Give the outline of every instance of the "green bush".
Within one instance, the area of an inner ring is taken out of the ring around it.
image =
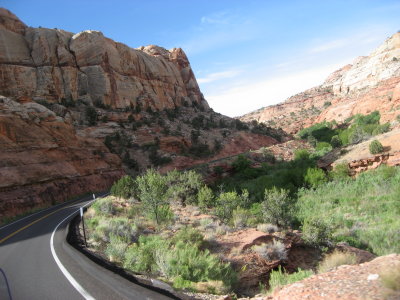
[[[295,160],[305,160],[309,159],[310,155],[309,151],[306,149],[299,149],[294,152],[294,156]]]
[[[199,207],[203,209],[212,207],[214,204],[215,200],[213,192],[210,188],[205,185],[202,187],[201,187],[197,195],[198,203]]]
[[[369,145],[369,150],[371,154],[377,154],[383,152],[384,149],[381,143],[377,140],[373,140]]]
[[[307,171],[305,178],[305,182],[309,184],[311,187],[315,188],[324,183],[328,181],[325,173],[322,169],[318,168],[308,168]]]
[[[400,220],[398,216],[400,209],[400,190],[399,186],[400,178],[400,168],[387,168],[382,166],[374,170],[367,171],[360,174],[354,179],[348,178],[326,183],[313,190],[301,189],[298,193],[296,216],[301,223],[309,222],[317,216],[320,220],[324,220],[332,233],[332,241],[350,241],[353,245],[360,246],[378,255],[383,255],[400,252],[400,242],[397,235],[400,230]]]
[[[161,224],[165,221],[167,221],[170,214],[169,206],[166,200],[166,195],[165,191],[167,190],[166,180],[165,177],[160,174],[153,169],[149,169],[145,174],[136,178],[136,182],[138,191],[138,198],[142,201],[144,209],[145,209],[151,218],[155,220],[157,224]]]
[[[128,246],[128,245],[127,241],[120,237],[112,234],[110,236],[110,241],[107,245],[105,252],[105,254],[109,256],[110,261],[122,263],[124,259],[125,255],[125,252]]]
[[[170,245],[170,243],[158,236],[140,236],[138,243],[132,244],[126,249],[124,261],[124,268],[137,272],[145,272],[153,274],[158,274],[158,267],[156,263],[156,251],[160,251],[167,252]]]
[[[236,172],[240,172],[245,170],[246,169],[250,167],[251,163],[251,162],[246,156],[241,154],[236,159],[232,164],[232,166]]]
[[[235,228],[242,228],[248,226],[249,221],[251,218],[252,217],[250,211],[246,209],[238,207],[232,213],[232,218],[233,224]]]
[[[219,218],[225,222],[229,221],[231,219],[234,208],[235,209],[241,205],[241,197],[235,192],[225,192],[220,194],[218,198],[216,200],[216,204],[215,213]]]
[[[333,178],[332,179],[341,181],[350,179],[349,174],[349,172],[350,170],[347,162],[343,162],[335,166],[335,168],[329,173],[329,177]]]
[[[331,241],[332,231],[331,227],[326,223],[322,220],[313,218],[314,219],[306,219],[302,227],[302,237],[304,241],[308,244],[315,246],[325,246],[329,245]]]
[[[329,148],[331,149],[332,147],[330,143],[326,142],[318,142],[316,146],[316,151],[319,151],[325,148]]]
[[[202,233],[197,229],[192,227],[185,227],[177,232],[175,235],[172,240],[175,245],[179,241],[183,242],[198,246],[202,246],[202,245],[204,241],[204,237]]]
[[[203,184],[202,176],[193,170],[181,172],[175,170],[167,173],[166,178],[166,184],[169,188],[167,193],[168,197],[178,200],[185,204],[197,204],[198,200],[198,194]]]
[[[116,213],[116,208],[113,204],[112,197],[106,197],[104,198],[99,198],[95,201],[94,202],[91,207],[99,214],[108,216]]]
[[[132,177],[128,176],[130,175],[125,175],[115,182],[111,188],[111,194],[116,197],[124,198],[125,199],[129,199],[135,196],[134,194],[136,186],[135,182]]]
[[[270,287],[269,292],[273,292],[276,288],[296,282],[304,279],[313,275],[313,272],[310,270],[303,270],[299,268],[297,272],[291,274],[285,273],[281,270],[283,269],[279,265],[278,270],[270,272],[269,287]]]
[[[264,197],[264,201],[262,204],[263,217],[265,222],[273,224],[279,226],[287,226],[292,223],[293,213],[293,206],[295,202],[294,199],[289,196],[289,191],[282,189],[277,189],[275,187],[269,190],[265,188]]]
[[[330,143],[333,148],[336,148],[341,146],[342,144],[342,142],[338,135],[334,135],[336,136],[333,136]]]

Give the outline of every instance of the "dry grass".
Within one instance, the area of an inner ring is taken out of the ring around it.
[[[324,259],[320,264],[318,268],[318,273],[321,273],[328,272],[334,269],[339,266],[344,265],[350,265],[355,264],[357,263],[357,259],[355,255],[351,253],[345,252],[341,252],[337,250],[336,250],[330,254],[326,255]]]
[[[388,269],[383,271],[379,274],[381,279],[382,284],[387,288],[394,291],[400,291],[400,266],[396,266],[392,269]]]
[[[258,224],[257,226],[257,230],[263,232],[271,234],[276,232],[278,231],[278,227],[276,225],[270,224]]]
[[[257,245],[253,246],[253,251],[254,251],[262,257],[267,260],[282,260],[286,259],[287,255],[287,252],[285,246],[282,242],[273,240],[275,241],[272,243]]]

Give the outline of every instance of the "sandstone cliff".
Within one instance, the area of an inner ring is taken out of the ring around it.
[[[0,8],[0,95],[7,96],[0,99],[0,131],[0,218],[5,215],[12,215],[41,205],[45,205],[87,192],[107,189],[113,181],[126,172],[135,175],[150,167],[161,167],[165,170],[174,168],[181,169],[200,163],[262,147],[276,144],[281,137],[281,132],[258,124],[248,125],[212,111],[201,93],[185,53],[180,49],[167,50],[153,45],[134,49],[105,37],[99,31],[86,31],[76,34],[57,29],[33,28],[27,26],[8,10]]]
[[[332,73],[323,84],[296,95],[277,105],[266,107],[241,117],[241,121],[248,121],[255,120],[266,123],[275,127],[280,127],[290,133],[295,133],[301,129],[324,120],[330,121],[335,120],[340,122],[357,113],[366,114],[378,109],[382,115],[381,122],[393,121],[400,113],[400,33],[396,33],[388,39],[379,47],[368,56],[357,58],[352,65],[348,65]]]
[[[51,102],[59,102],[63,99],[75,101],[80,100],[89,104],[97,103],[115,108],[133,107],[140,106],[145,109],[149,107],[155,110],[159,110],[181,106],[184,102],[200,104],[205,107],[209,107],[201,93],[185,53],[179,48],[175,48],[169,51],[157,46],[150,46],[133,49],[107,38],[99,31],[85,31],[75,34],[58,29],[36,28],[28,27],[14,15],[6,9],[0,8],[0,94],[18,99],[47,100]]]
[[[114,181],[124,174],[119,157],[110,153],[103,143],[93,139],[82,138],[76,135],[73,127],[65,122],[51,111],[36,103],[29,103],[21,104],[8,98],[0,97],[0,220],[5,216],[11,216],[35,208],[66,200],[73,196],[89,192],[106,190]]]

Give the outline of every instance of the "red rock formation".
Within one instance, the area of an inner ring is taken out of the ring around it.
[[[35,103],[20,104],[7,98],[0,97],[0,220],[5,216],[11,216],[33,208],[53,204],[57,201],[64,201],[74,196],[90,192],[106,190],[117,179],[124,174],[120,159],[109,151],[101,142],[93,139],[85,139],[76,135],[73,127],[42,106]]]
[[[305,91],[288,99],[283,103],[267,107],[243,116],[240,120],[247,121],[256,120],[260,122],[264,122],[273,126],[282,128],[289,133],[297,133],[300,129],[325,120],[330,121],[343,121],[350,116],[358,113],[366,114],[376,110],[380,110],[382,122],[393,121],[400,113],[400,33],[396,33],[388,39],[369,56],[357,58],[352,65],[348,65],[332,73],[322,85]]]
[[[107,38],[100,31],[85,31],[75,34],[57,29],[35,28],[28,27],[14,15],[6,9],[0,8],[0,94],[18,99],[25,97],[32,99],[45,99],[52,102],[58,102],[62,99],[82,100],[88,103],[100,103],[116,108],[121,108],[140,105],[144,108],[150,107],[154,110],[159,110],[181,106],[184,101],[191,103],[198,103],[205,107],[209,107],[200,91],[189,62],[184,52],[180,49],[167,50],[153,45],[137,49],[133,49]]]

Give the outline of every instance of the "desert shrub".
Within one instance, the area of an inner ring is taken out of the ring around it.
[[[375,128],[374,129],[373,128],[372,135],[376,135],[388,132],[390,129],[390,123],[384,123],[386,124],[379,125]]]
[[[113,200],[112,197],[106,197],[104,198],[100,198],[95,201],[94,202],[91,207],[99,214],[102,215],[111,215],[116,213],[116,208],[113,204]]]
[[[377,140],[373,140],[369,145],[369,150],[371,154],[377,154],[383,152],[384,149],[383,148],[382,144]]]
[[[400,291],[400,269],[399,267],[395,268],[387,269],[384,270],[379,273],[382,284],[387,288],[393,291]]]
[[[202,176],[193,170],[181,172],[175,170],[167,173],[166,178],[166,185],[169,187],[167,193],[168,197],[178,200],[186,204],[198,204],[198,194],[203,184]]]
[[[133,244],[128,247],[125,252],[124,264],[124,268],[137,272],[145,272],[154,274],[158,274],[158,267],[156,263],[156,251],[160,251],[167,252],[170,245],[170,243],[158,236],[140,236],[138,243]]]
[[[122,263],[124,259],[125,255],[125,252],[128,246],[128,245],[127,241],[120,237],[116,235],[111,234],[110,237],[110,241],[107,245],[105,252],[105,254],[109,257],[110,261]]]
[[[297,272],[290,274],[284,273],[280,265],[277,270],[270,273],[269,285],[270,287],[269,291],[272,293],[276,288],[296,282],[304,279],[313,275],[313,272],[310,270],[303,270],[299,268]]]
[[[364,131],[361,127],[355,127],[355,129],[351,132],[349,134],[349,138],[348,136],[349,142],[349,143],[353,144],[357,144],[370,137],[370,135]]]
[[[399,115],[397,115],[396,119],[399,123],[400,121],[400,113]]]
[[[285,260],[287,257],[287,251],[284,244],[282,242],[273,240],[273,243],[264,243],[260,245],[256,245],[252,247],[252,250],[256,252],[258,254],[265,259],[270,261],[277,260]]]
[[[269,190],[265,188],[264,196],[264,200],[262,204],[262,209],[263,213],[264,221],[279,226],[287,226],[291,224],[292,220],[293,213],[292,208],[294,203],[294,199],[289,196],[289,191],[282,189],[277,189],[275,187]]]
[[[357,258],[354,254],[347,252],[343,252],[336,250],[335,251],[325,256],[322,262],[319,264],[318,269],[318,273],[321,273],[328,272],[334,269],[339,266],[344,265],[349,265],[356,264],[357,262]]]
[[[235,192],[225,192],[220,194],[216,201],[215,213],[219,218],[225,222],[229,221],[231,219],[232,215],[234,209],[240,206],[241,202],[241,200],[240,195],[239,195]]]
[[[271,234],[278,231],[278,227],[276,225],[263,223],[257,225],[257,230],[260,231]]]
[[[333,136],[330,143],[333,148],[336,148],[341,146],[342,144],[342,142],[338,135],[334,135],[336,136]]]
[[[303,233],[302,237],[304,241],[308,244],[315,246],[325,246],[330,244],[332,234],[332,230],[330,226],[322,220],[314,218],[315,219],[307,219],[304,223],[302,227],[302,233]]]
[[[400,169],[396,168],[388,170],[384,167],[379,168],[361,173],[355,179],[341,180],[326,183],[313,190],[301,189],[298,193],[296,216],[302,224],[316,217],[329,223],[332,233],[332,240],[337,241],[347,241],[353,245],[366,249],[378,255],[384,255],[400,251],[400,243],[398,236],[400,229],[400,220],[398,216],[400,209],[400,204],[398,200],[400,196]]]
[[[134,192],[136,187],[135,182],[131,176],[127,175],[122,177],[117,181],[115,182],[111,188],[111,191],[110,191],[113,196],[122,198],[127,199],[134,197]]]
[[[190,154],[196,157],[200,157],[200,158],[209,156],[213,153],[210,148],[208,144],[193,144],[188,150]]]
[[[330,172],[329,173],[329,177],[330,177],[335,180],[346,180],[350,179],[349,174],[349,167],[347,162],[343,162],[335,166],[335,168]]]
[[[196,229],[192,227],[185,227],[177,232],[174,236],[172,240],[174,244],[175,244],[181,241],[181,242],[188,243],[194,245],[200,246],[203,244],[204,238],[203,234],[197,229]]]
[[[274,155],[272,151],[266,148],[263,148],[262,151],[263,158],[265,162],[274,163],[276,160]]]
[[[251,162],[246,156],[241,154],[236,159],[232,164],[232,166],[236,172],[240,172],[245,170],[246,169],[250,167],[251,163]]]
[[[251,217],[251,213],[246,209],[238,207],[238,208],[235,209],[232,214],[232,218],[233,226],[236,228],[242,228],[247,226],[248,224],[248,222]]]
[[[160,174],[154,170],[149,169],[145,174],[136,178],[136,182],[138,191],[138,198],[143,202],[143,207],[152,219],[154,219],[157,224],[160,224],[165,221],[168,221],[168,217],[171,215],[168,203],[166,201],[166,196],[165,192],[167,189],[165,177]]]
[[[308,168],[307,171],[305,178],[305,182],[309,184],[311,187],[315,188],[324,183],[327,182],[327,177],[325,173],[322,169],[318,168]]]
[[[213,206],[214,202],[215,201],[213,192],[210,188],[205,185],[202,187],[201,187],[197,195],[197,198],[199,207],[203,209],[208,208]]]
[[[204,282],[218,280],[223,281],[226,286],[229,287],[236,281],[236,275],[229,263],[222,263],[217,256],[212,255],[208,250],[201,251],[197,246],[182,242],[178,242],[169,252],[162,252],[158,251],[160,257],[158,260],[158,264],[161,268],[163,275],[169,278],[173,278],[180,277],[183,281],[198,282]]]
[[[319,151],[325,148],[329,148],[331,149],[332,147],[330,143],[326,142],[318,142],[316,145],[316,151]]]
[[[306,149],[299,149],[294,152],[294,156],[295,160],[305,160],[309,159],[310,155],[309,151]]]

